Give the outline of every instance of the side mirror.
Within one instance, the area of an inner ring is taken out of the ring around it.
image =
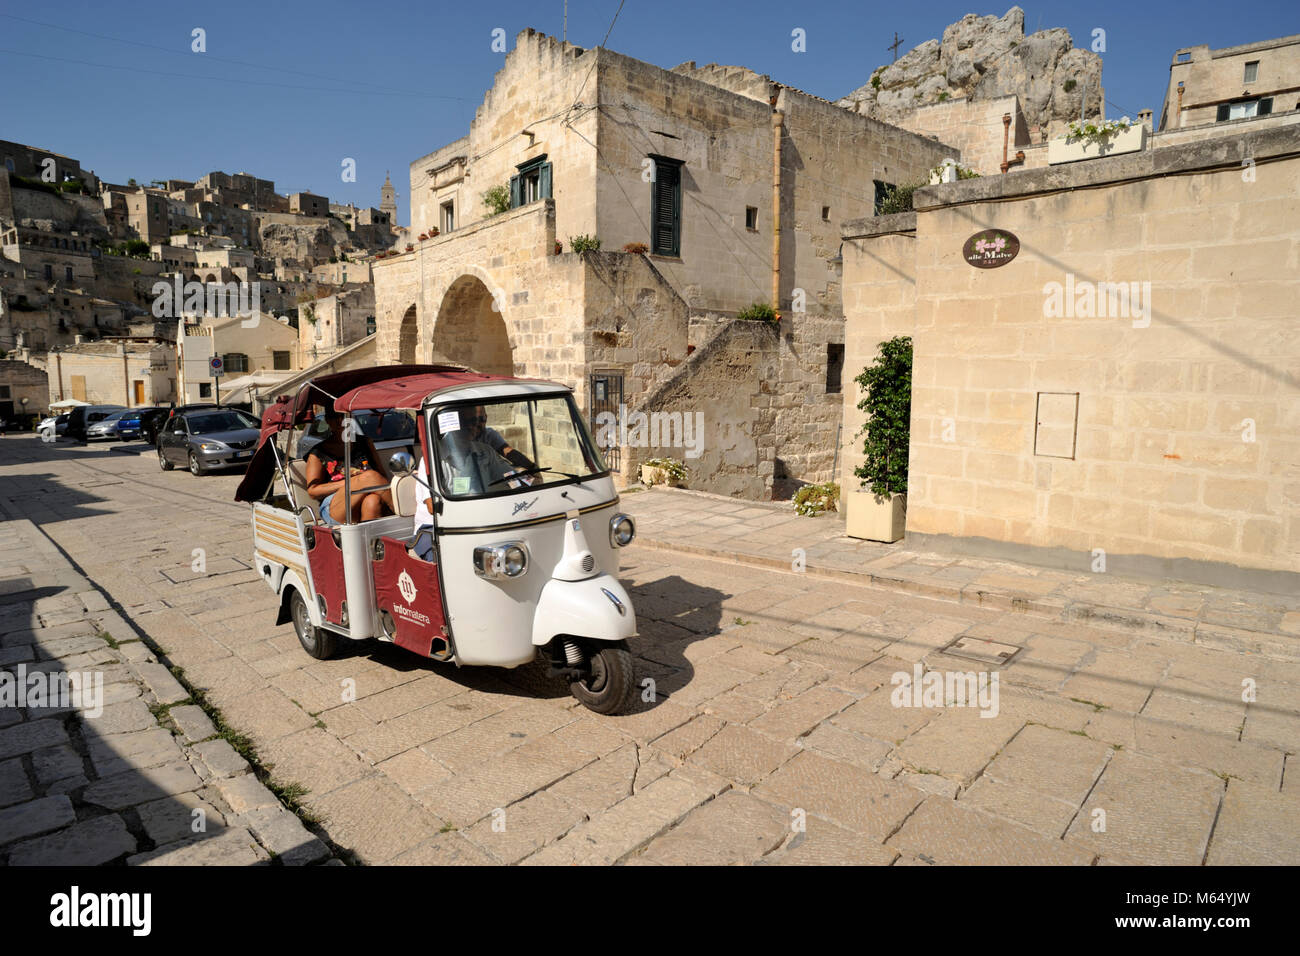
[[[396,475],[407,475],[412,474],[415,470],[415,463],[412,455],[404,451],[399,451],[392,455],[388,461],[388,467],[391,474]]]

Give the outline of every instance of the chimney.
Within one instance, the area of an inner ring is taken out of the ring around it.
[[[1152,132],[1153,116],[1153,111],[1150,109],[1143,109],[1138,112],[1138,119],[1139,123],[1146,126],[1148,132]]]
[[[74,344],[79,345],[83,343],[83,338],[82,334],[76,334],[74,337]]]

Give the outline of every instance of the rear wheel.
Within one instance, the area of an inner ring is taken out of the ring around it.
[[[312,625],[307,605],[300,591],[294,588],[290,598],[290,611],[295,631],[300,642],[308,654],[317,659],[327,659],[334,654],[337,643],[337,636],[332,632]]]
[[[636,689],[633,659],[624,641],[594,645],[586,645],[588,673],[583,677],[570,683],[570,691],[576,699],[590,710],[603,715],[612,715],[627,712],[633,705]]]
[[[162,471],[171,471],[174,467],[173,463],[167,458],[161,446],[160,445],[157,449],[159,464]]]

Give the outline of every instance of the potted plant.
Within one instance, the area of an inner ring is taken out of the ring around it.
[[[427,233],[422,233],[417,237],[421,241],[426,241],[429,237]]]
[[[910,402],[912,367],[912,339],[904,335],[880,343],[880,354],[854,380],[865,393],[857,406],[867,417],[859,436],[864,436],[864,462],[853,470],[862,488],[846,495],[846,532],[849,536],[890,543],[902,539],[905,528],[910,422]]]
[[[563,250],[563,246],[562,241],[556,240],[554,246],[554,254],[558,255],[562,254]]]
[[[430,238],[437,237],[440,233],[440,229],[434,226],[429,232]]]
[[[409,243],[405,246],[405,250],[408,254],[414,250],[414,245]]]
[[[667,484],[671,487],[680,487],[688,477],[689,471],[683,462],[674,459],[661,457],[648,459],[640,468],[641,482],[649,488],[657,484]]]

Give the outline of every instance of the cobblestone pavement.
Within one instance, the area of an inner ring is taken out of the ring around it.
[[[203,864],[316,863],[329,857],[328,848],[267,790],[171,673],[97,590],[29,520],[15,519],[0,524],[0,667],[8,676],[8,699],[0,698],[0,865],[96,865],[123,861],[133,865]]]
[[[274,784],[296,794],[332,845],[364,863],[735,863],[802,864],[1118,863],[1239,864],[1300,862],[1300,662],[1267,652],[1286,647],[1286,629],[1252,631],[1271,641],[1209,646],[1141,624],[1111,626],[838,578],[637,545],[625,551],[622,575],[635,601],[641,635],[632,642],[641,676],[653,679],[657,698],[625,716],[605,718],[586,712],[539,666],[508,670],[440,666],[378,641],[353,644],[337,659],[317,662],[303,654],[290,627],[273,625],[276,600],[249,568],[249,512],[231,500],[237,477],[162,473],[140,446],[46,446],[29,437],[0,438],[0,508],[32,519],[234,729],[247,736]],[[998,693],[977,706],[930,706],[929,677],[903,700],[892,681],[918,667],[947,680],[955,692],[957,674],[996,674]],[[993,666],[964,655],[996,652],[1002,644],[1015,655]],[[651,509],[658,491],[625,496],[630,509]]]

